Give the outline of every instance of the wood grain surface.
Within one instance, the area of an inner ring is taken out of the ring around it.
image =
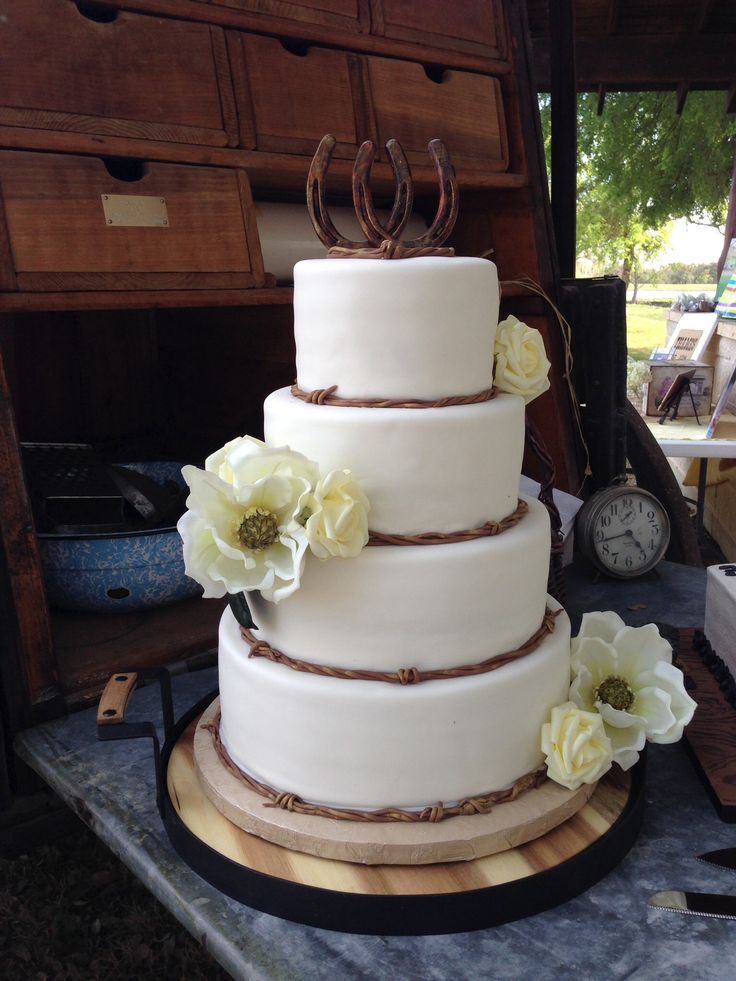
[[[622,812],[629,798],[630,782],[628,775],[616,769],[600,782],[590,801],[564,824],[538,839],[497,854],[464,862],[451,862],[417,866],[405,865],[366,865],[324,858],[293,851],[245,832],[224,817],[207,798],[196,775],[193,753],[194,733],[199,720],[195,720],[185,731],[173,750],[168,767],[168,790],[180,818],[193,833],[221,854],[246,868],[292,882],[362,895],[416,895],[464,892],[519,880],[558,865],[578,854],[608,831]]]
[[[707,668],[692,645],[693,631],[683,629],[676,662],[693,684],[690,693],[698,705],[692,720],[685,729],[685,739],[696,760],[701,775],[722,819],[731,822],[736,821],[736,711],[726,700],[715,677]]]

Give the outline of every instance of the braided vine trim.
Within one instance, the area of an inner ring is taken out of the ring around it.
[[[411,408],[415,409],[434,408],[441,408],[449,406],[469,404],[477,404],[491,400],[497,396],[498,390],[494,387],[466,396],[448,396],[434,400],[406,399],[372,399],[344,398],[335,394],[338,386],[334,385],[324,389],[318,389],[308,392],[303,390],[295,383],[291,388],[291,395],[309,404],[349,407],[376,408]]]
[[[411,823],[429,822],[434,823],[455,816],[490,813],[495,805],[514,800],[527,790],[540,786],[546,778],[546,770],[542,768],[523,775],[509,788],[463,799],[454,806],[445,807],[441,801],[414,811],[391,807],[368,811],[357,809],[336,808],[309,803],[292,793],[278,790],[251,777],[236,765],[222,743],[220,733],[220,713],[211,722],[202,724],[202,728],[210,732],[217,755],[228,770],[249,788],[267,799],[263,806],[280,808],[294,813],[344,820],[372,823],[398,822]]]
[[[345,680],[377,681],[403,685],[417,684],[422,682],[472,676],[496,670],[536,650],[547,636],[554,632],[556,618],[560,612],[546,608],[542,623],[526,643],[512,651],[496,655],[480,663],[442,669],[420,670],[415,667],[402,668],[397,671],[377,671],[366,669],[350,669],[318,664],[293,658],[269,645],[266,641],[257,639],[249,628],[240,626],[240,634],[250,648],[248,657],[263,657],[271,661],[302,672]]]
[[[473,529],[447,533],[433,532],[414,535],[406,535],[376,532],[369,532],[368,546],[401,545],[436,545],[458,543],[486,537],[494,537],[515,526],[528,511],[528,504],[520,498],[514,511],[499,521],[489,521]]]

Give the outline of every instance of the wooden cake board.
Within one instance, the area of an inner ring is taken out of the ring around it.
[[[698,704],[694,716],[685,731],[685,742],[694,760],[696,767],[719,817],[725,822],[736,823],[736,710],[725,698],[721,684],[706,665],[694,645],[695,630],[680,630],[676,662],[689,682],[688,691]]]
[[[367,865],[325,858],[294,851],[244,831],[217,810],[205,793],[196,772],[193,743],[201,721],[198,715],[183,724],[167,757],[165,773],[169,811],[164,820],[173,845],[198,873],[222,891],[249,906],[302,924],[362,934],[421,935],[468,931],[504,923],[549,909],[580,894],[613,869],[633,845],[643,817],[644,760],[626,774],[615,768],[600,781],[589,801],[563,824],[533,840],[486,857],[427,865]]]
[[[586,804],[596,788],[588,784],[573,792],[547,779],[539,788],[527,790],[515,800],[494,807],[489,813],[453,817],[437,822],[386,822],[376,823],[335,819],[293,812],[269,805],[263,796],[251,788],[225,765],[216,750],[211,732],[206,727],[219,715],[219,697],[204,712],[194,737],[194,758],[196,770],[205,794],[225,817],[243,830],[289,849],[325,858],[371,865],[414,865],[473,860],[516,847],[541,836],[566,821]]]

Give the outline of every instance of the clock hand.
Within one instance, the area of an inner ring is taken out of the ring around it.
[[[645,551],[643,547],[635,537],[633,532],[630,528],[626,530],[625,535],[630,538],[631,542],[641,551]]]
[[[630,539],[635,546],[643,551],[643,547],[634,536],[632,530],[628,529],[624,532],[604,539],[601,542],[606,543],[624,537]]]

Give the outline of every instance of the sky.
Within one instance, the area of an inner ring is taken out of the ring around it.
[[[720,255],[723,245],[723,236],[715,228],[691,224],[684,219],[680,219],[674,223],[669,246],[653,260],[651,264],[658,267],[673,262],[695,263],[716,262]]]

